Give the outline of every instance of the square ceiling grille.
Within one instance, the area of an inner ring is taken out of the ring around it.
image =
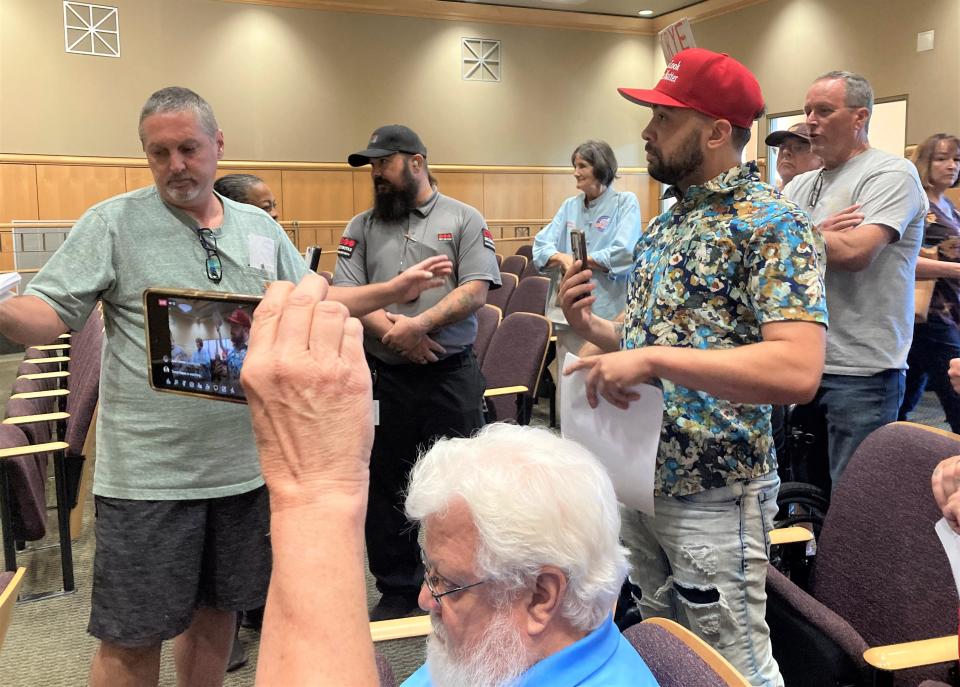
[[[65,51],[69,53],[113,57],[120,57],[120,44],[118,8],[63,0]]]
[[[501,78],[501,41],[477,38],[462,38],[461,46],[462,64],[462,79],[469,81],[478,81],[499,82]]]

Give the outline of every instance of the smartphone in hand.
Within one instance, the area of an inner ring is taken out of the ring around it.
[[[190,290],[151,288],[144,291],[144,305],[149,383],[154,390],[246,404],[245,394],[238,378],[245,358],[254,309],[260,301],[260,297],[236,294]]]

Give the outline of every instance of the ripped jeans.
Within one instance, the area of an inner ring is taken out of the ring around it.
[[[681,497],[656,497],[655,517],[621,507],[623,543],[630,549],[632,568],[629,579],[642,590],[639,607],[644,618],[658,616],[677,621],[690,629],[720,652],[754,686],[783,687],[783,680],[772,654],[768,627],[765,620],[766,599],[765,584],[769,546],[768,533],[777,512],[776,500],[780,481],[775,471],[756,479]]]

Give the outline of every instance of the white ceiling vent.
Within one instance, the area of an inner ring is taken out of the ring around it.
[[[69,53],[111,57],[120,57],[119,17],[117,8],[113,7],[63,0],[65,51]]]
[[[499,82],[501,78],[501,48],[500,41],[480,38],[462,38],[461,48],[462,62],[462,79],[469,81],[476,81]]]

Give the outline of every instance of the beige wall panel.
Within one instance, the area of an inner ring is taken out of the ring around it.
[[[438,188],[444,194],[472,206],[484,215],[483,178],[483,173],[437,172],[433,174],[438,182]]]
[[[0,271],[10,271],[14,269],[13,242],[12,230],[7,229],[0,232]]]
[[[27,220],[38,220],[38,204],[36,170],[35,165],[13,164],[0,164],[0,222],[9,222],[14,219]]]
[[[127,192],[131,191],[154,184],[154,180],[150,169],[146,167],[127,167],[125,170],[125,185]]]
[[[349,220],[353,215],[353,181],[351,171],[291,171],[283,170],[282,175],[282,186],[284,197],[284,218],[288,220]]]
[[[39,219],[46,220],[77,219],[93,204],[125,192],[125,169],[121,167],[54,165],[37,165],[37,179]]]
[[[538,218],[542,210],[543,187],[542,189],[542,173],[489,173],[484,173],[484,210],[486,219],[517,219]]]
[[[553,218],[556,214],[564,200],[578,193],[575,181],[571,173],[556,173],[548,174],[543,175],[543,185],[542,218]]]
[[[364,146],[374,128],[393,121],[408,124],[423,137],[433,163],[567,165],[572,145],[598,135],[612,143],[622,164],[633,164],[640,155],[634,123],[646,120],[649,111],[628,104],[616,94],[616,87],[651,82],[656,37],[511,25],[326,11],[199,0],[112,0],[120,12],[123,36],[120,60],[64,54],[62,3],[51,0],[1,0],[0,5],[0,152],[139,157],[142,153],[136,127],[139,110],[150,93],[171,83],[189,86],[211,101],[224,134],[227,159],[337,162]],[[501,83],[462,81],[460,39],[467,36],[501,39],[505,63]],[[571,117],[558,104],[578,103]]]
[[[274,194],[277,204],[277,208],[280,220],[284,220],[282,185],[282,171],[271,169],[235,169],[227,167],[218,167],[217,174],[217,178],[231,174],[252,174],[262,179]]]
[[[373,206],[373,192],[371,175],[368,168],[364,171],[357,171],[353,172],[353,185],[354,203],[353,207],[354,215],[361,213]]]
[[[843,69],[863,74],[871,83],[877,97],[908,94],[907,143],[916,143],[936,131],[960,132],[960,80],[954,77],[960,67],[960,3],[955,0],[772,0],[692,25],[698,47],[727,52],[747,65],[755,74],[764,92],[768,113],[801,110],[806,90],[816,77],[831,70]],[[916,33],[935,28],[935,50],[916,53]],[[765,136],[765,120],[759,136]]]
[[[337,253],[335,251],[328,253],[325,252],[321,253],[320,261],[318,267],[318,272],[323,271],[327,271],[331,273],[335,273],[337,258]]]

